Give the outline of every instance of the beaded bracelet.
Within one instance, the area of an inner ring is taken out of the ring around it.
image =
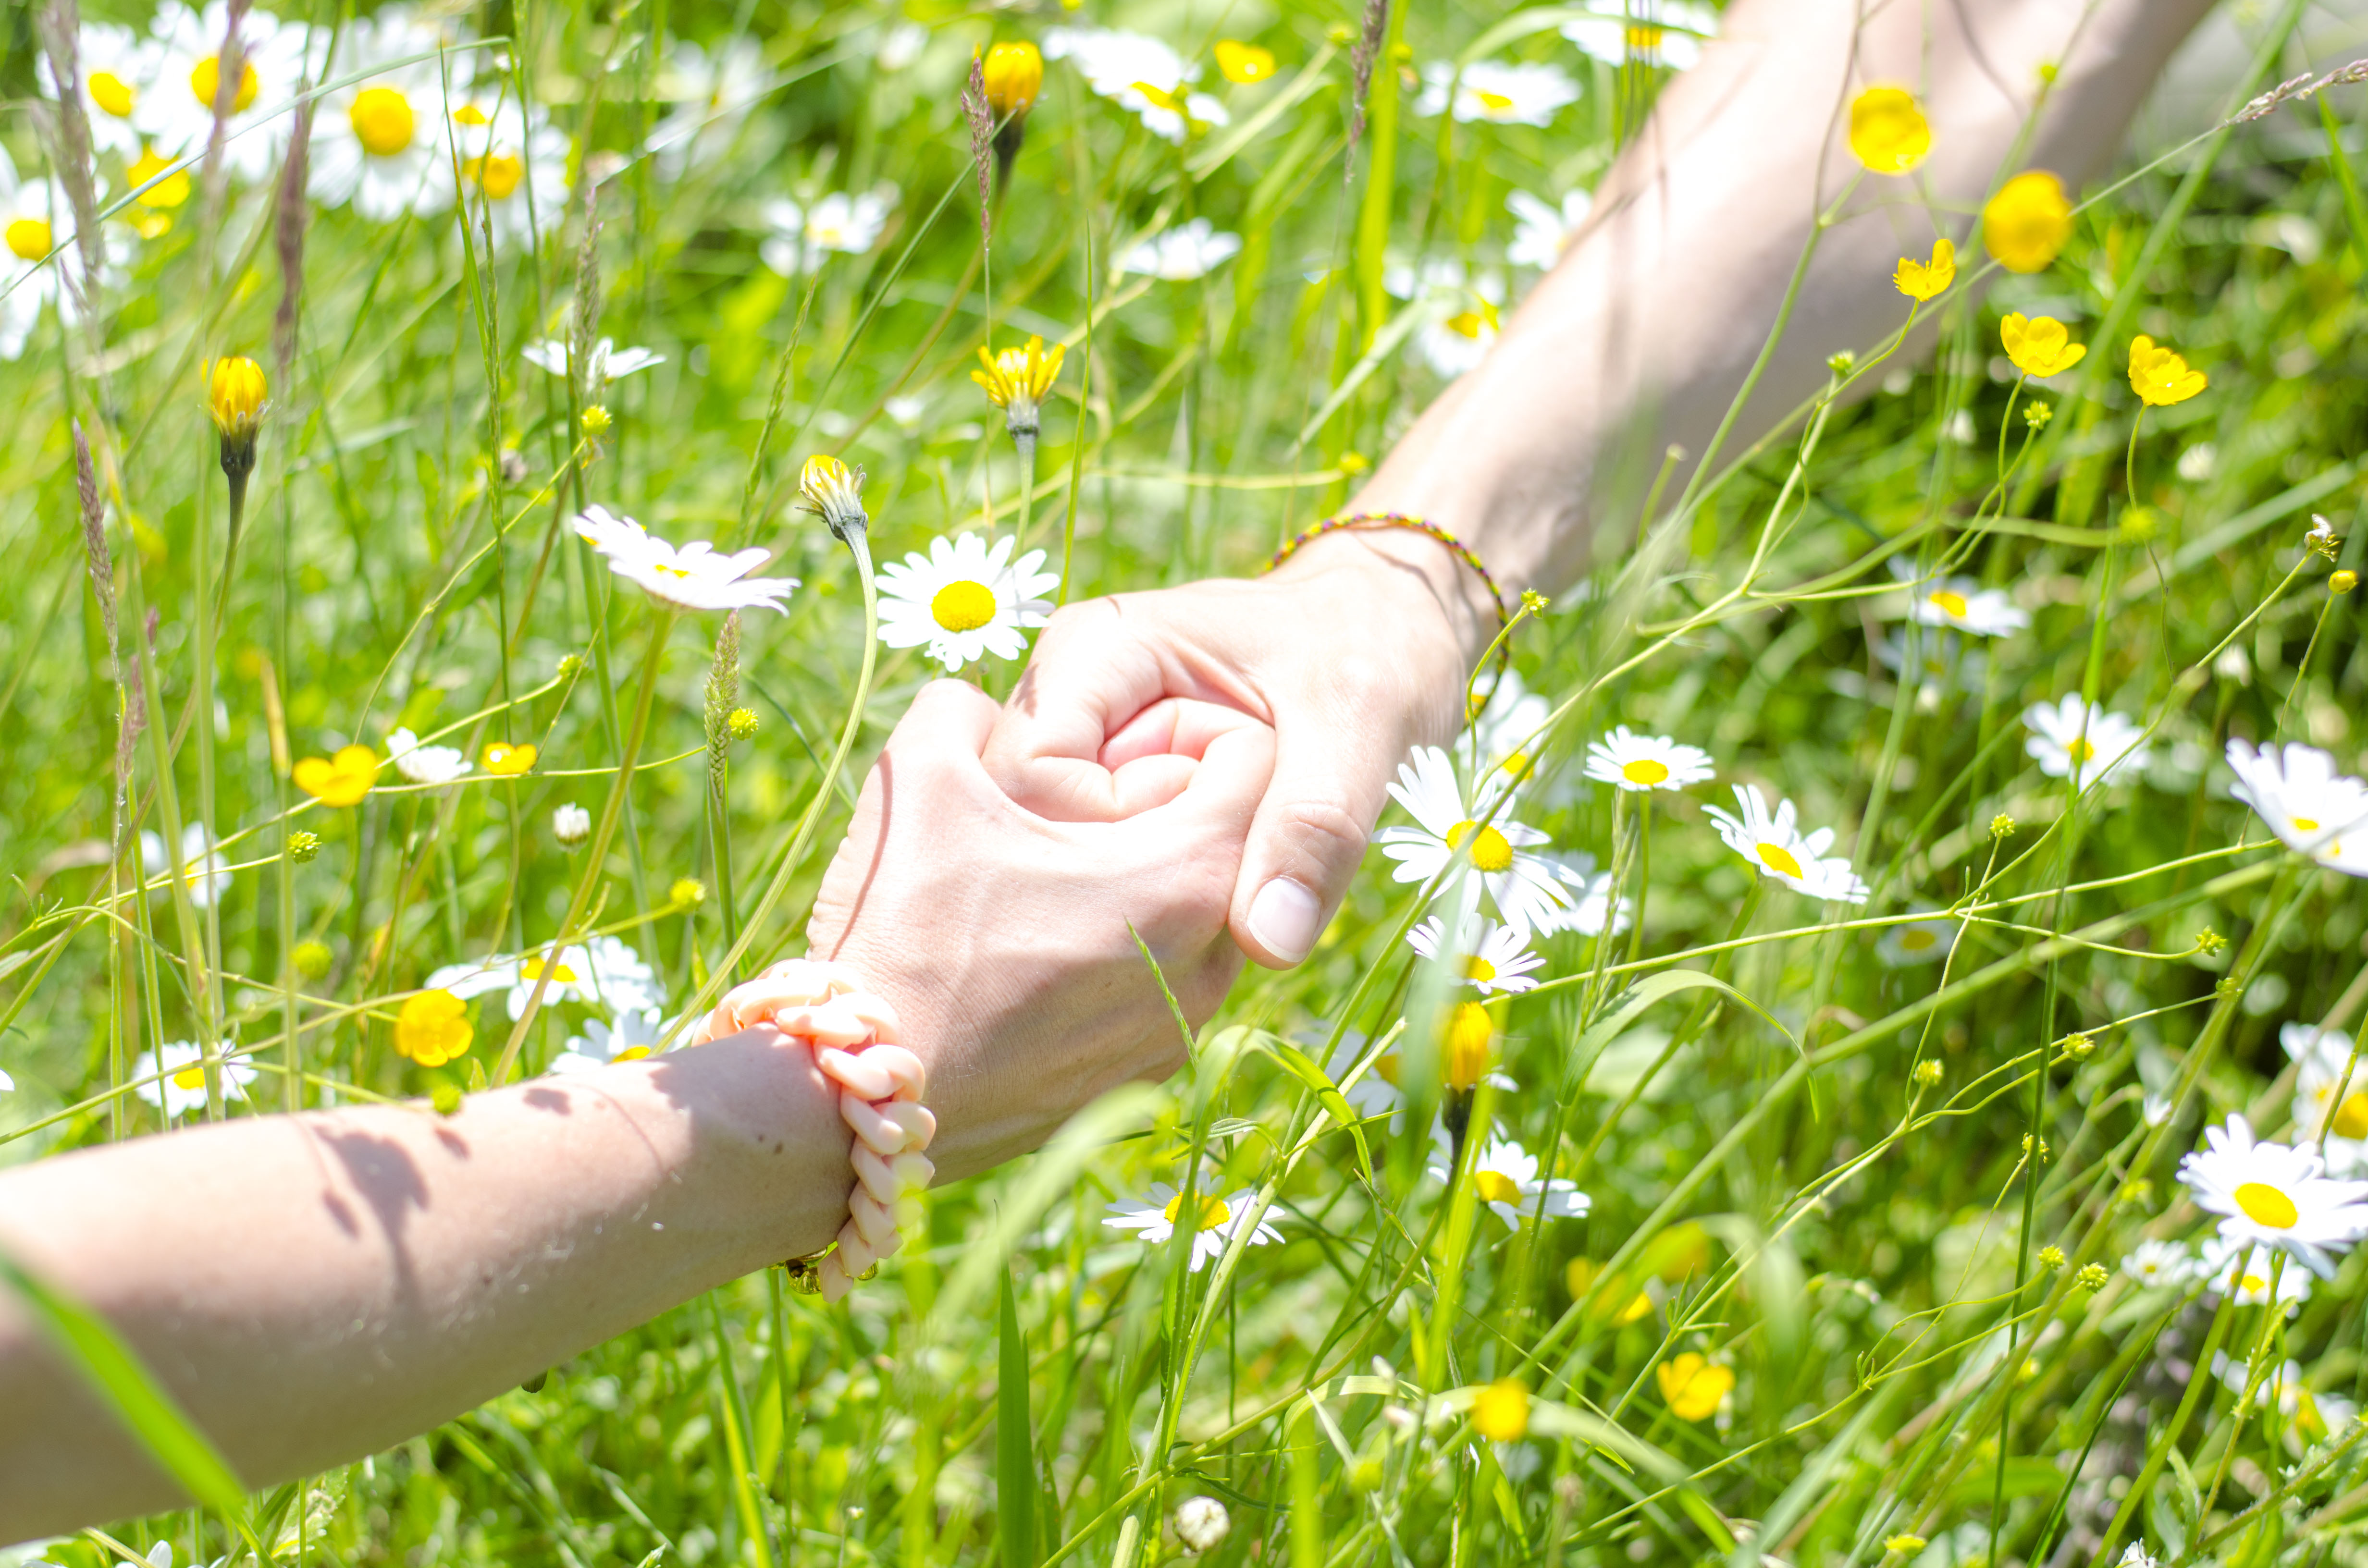
[[[920,1103],[927,1084],[919,1058],[895,1040],[901,1029],[891,1004],[863,990],[852,969],[840,963],[803,959],[777,962],[756,980],[732,989],[691,1036],[696,1044],[766,1024],[809,1044],[820,1070],[839,1086],[839,1111],[856,1136],[849,1154],[856,1180],[848,1199],[849,1215],[831,1249],[784,1263],[793,1289],[837,1301],[904,1244],[900,1221],[917,1221],[914,1196],[929,1186],[935,1168],[923,1153],[935,1134],[935,1117]]]
[[[1495,654],[1500,679],[1509,660],[1510,642],[1504,634],[1509,629],[1510,618],[1505,600],[1493,577],[1475,552],[1448,530],[1425,518],[1394,512],[1352,514],[1321,520],[1285,541],[1260,569],[1260,575],[1273,572],[1309,541],[1332,532],[1358,528],[1404,528],[1420,533],[1441,544],[1477,575],[1490,595],[1500,626]]]

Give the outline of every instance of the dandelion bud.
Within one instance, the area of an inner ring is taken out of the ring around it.
[[[759,731],[759,717],[753,710],[743,707],[731,710],[726,719],[727,731],[733,739],[745,741],[753,738]]]
[[[860,467],[852,469],[835,457],[819,453],[808,459],[801,472],[799,487],[803,507],[822,518],[837,539],[846,543],[851,533],[861,534],[868,527],[868,517],[860,499],[865,472]]]
[[[1928,1544],[1925,1538],[1909,1533],[1902,1533],[1885,1538],[1883,1544],[1884,1552],[1901,1554],[1917,1553],[1922,1551]]]
[[[971,371],[973,381],[984,389],[990,402],[1006,411],[1008,433],[1016,440],[1032,440],[1040,429],[1041,403],[1056,380],[1065,348],[1057,343],[1047,352],[1041,337],[1031,335],[1024,348],[1008,348],[991,356],[984,346],[978,351],[984,369]]]
[[[1486,1071],[1496,1026],[1484,1004],[1467,1001],[1457,1004],[1448,1026],[1446,1043],[1446,1082],[1451,1088],[1467,1090],[1475,1086]]]
[[[572,850],[582,846],[590,836],[593,824],[587,809],[578,804],[561,804],[554,811],[552,823],[552,836],[564,847]]]
[[[1177,1507],[1172,1522],[1177,1538],[1189,1554],[1197,1555],[1212,1551],[1223,1541],[1230,1532],[1230,1517],[1223,1504],[1212,1496],[1195,1495],[1186,1499]]]
[[[1989,826],[1989,835],[1995,840],[2003,840],[2011,836],[2017,830],[2017,823],[2009,813],[2000,812],[1994,817]]]
[[[603,404],[595,403],[584,408],[579,419],[580,427],[586,437],[596,439],[608,433],[613,423],[610,414]]]
[[[1044,62],[1035,44],[1023,40],[995,43],[986,52],[982,67],[988,104],[998,118],[1026,115],[1035,103],[1042,87]]]
[[[300,830],[290,835],[287,842],[286,854],[290,860],[299,864],[309,863],[318,857],[322,841],[315,833]]]
[[[258,364],[249,357],[229,357],[213,361],[209,377],[208,409],[219,434],[222,469],[234,484],[242,483],[253,468],[256,434],[268,407],[267,381]]]
[[[1942,1064],[1936,1059],[1928,1059],[1918,1063],[1911,1074],[1916,1084],[1929,1087],[1941,1084],[1944,1074]]]
[[[291,964],[298,974],[307,980],[317,980],[327,973],[333,962],[332,951],[326,945],[317,940],[306,940],[296,945],[290,954]]]
[[[2348,594],[2358,585],[2359,577],[2357,573],[2348,569],[2339,571],[2331,574],[2328,580],[2329,594],[2340,597]]]
[[[2092,1293],[2103,1289],[2109,1278],[2108,1272],[2101,1264],[2092,1262],[2085,1266],[2076,1274],[2075,1282],[2077,1288]]]
[[[679,909],[694,908],[705,902],[709,890],[704,882],[693,878],[682,878],[676,881],[669,889],[669,899],[672,905]]]
[[[2062,1268],[2066,1263],[2066,1256],[2058,1245],[2051,1244],[2042,1248],[2037,1255],[2037,1260],[2041,1267],[2052,1272]]]

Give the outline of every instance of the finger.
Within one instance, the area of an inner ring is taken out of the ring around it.
[[[1143,757],[1170,755],[1199,760],[1215,736],[1262,722],[1247,712],[1226,704],[1185,698],[1165,698],[1149,705],[1122,724],[1103,744],[1098,758],[1105,767],[1116,770],[1128,763]]]
[[[1269,968],[1290,968],[1307,957],[1344,896],[1364,856],[1368,835],[1386,800],[1386,788],[1403,744],[1353,704],[1328,703],[1311,711],[1281,716],[1272,778],[1250,827],[1229,919],[1236,941],[1252,960]]]
[[[1275,753],[1275,735],[1262,724],[1228,732],[1211,742],[1186,788],[1172,801],[1122,824],[1129,854],[1174,868],[1169,875],[1180,905],[1194,902],[1181,896],[1187,882],[1214,879],[1226,887],[1237,881],[1241,852],[1263,796],[1269,790]]]

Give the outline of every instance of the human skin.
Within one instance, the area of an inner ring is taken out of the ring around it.
[[[252,1487],[324,1470],[420,1432],[717,1284],[827,1244],[848,1215],[849,1135],[807,1048],[761,1028],[662,1057],[472,1096],[449,1118],[418,1104],[254,1117],[70,1153],[0,1173],[0,1248],[108,1319]],[[1212,1011],[1242,961],[1224,928],[1235,859],[1271,759],[1264,728],[1231,726],[1194,760],[1162,755],[1164,804],[1116,824],[1042,824],[1009,802],[979,761],[997,708],[972,687],[943,681],[923,690],[869,779],[810,927],[814,953],[844,959],[899,1011],[903,1040],[928,1070],[939,1180],[954,1180],[1035,1145],[1105,1087],[1172,1072],[1183,1054],[1175,1022],[1133,940],[1137,931],[1196,1021]],[[23,1305],[0,1289],[0,1542],[23,1540],[186,1502],[58,1357]],[[925,950],[905,938],[928,908],[956,912],[970,936]],[[897,858],[893,885],[880,876],[882,849]]]
[[[2075,189],[2110,159],[2148,86],[2210,0],[1737,0],[1697,66],[1670,83],[1639,138],[1611,170],[1561,261],[1524,301],[1483,363],[1453,382],[1380,464],[1349,509],[1423,516],[1471,545],[1506,594],[1559,591],[1590,568],[1607,518],[1624,535],[1668,444],[1701,459],[1765,342],[1814,222],[1860,170],[1846,145],[1848,100],[1869,85],[1911,86],[1932,124],[1934,150],[1911,176],[1862,176],[1838,223],[1823,233],[1782,339],[1720,455],[1733,458],[1825,383],[1831,353],[1878,347],[1907,314],[1890,278],[1901,255],[1926,257],[1938,233],[1952,236],[1967,267],[1981,260],[1971,216],[2007,173],[2047,167]],[[990,767],[1017,800],[1051,817],[1102,818],[1123,808],[1094,786],[1108,767],[1144,761],[1168,733],[1205,736],[1226,710],[1272,725],[1278,738],[1274,779],[1258,805],[1232,899],[1231,926],[1243,949],[1264,965],[1287,968],[1310,951],[1357,870],[1394,770],[1413,744],[1441,742],[1460,726],[1463,683],[1497,629],[1497,613],[1475,575],[1437,542],[1406,530],[1356,530],[1314,540],[1272,574],[1087,601],[1054,615],[989,747]],[[2026,149],[2007,167],[2048,62],[2059,69]]]

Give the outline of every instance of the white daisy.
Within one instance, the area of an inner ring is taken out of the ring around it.
[[[659,96],[677,105],[651,128],[645,145],[656,153],[659,173],[669,180],[678,177],[690,164],[715,160],[732,150],[741,125],[773,85],[760,46],[748,38],[734,39],[712,54],[695,41],[668,40]]]
[[[350,204],[359,214],[374,222],[392,222],[407,214],[430,217],[451,207],[457,182],[445,134],[447,107],[442,67],[434,58],[385,68],[320,100],[309,155],[308,189],[314,199],[329,207]],[[440,40],[436,29],[414,20],[407,7],[392,6],[352,25],[335,67],[340,78],[381,62],[393,62],[438,47]]]
[[[2309,1390],[2298,1362],[2290,1358],[2265,1373],[2255,1393],[2257,1410],[2274,1405],[2282,1415],[2294,1421],[2302,1437],[2316,1441],[2348,1430],[2358,1415],[2358,1407],[2349,1399],[2334,1393]],[[2215,1350],[2212,1365],[2214,1372],[2232,1392],[2241,1394],[2250,1380],[2248,1361]]]
[[[580,846],[590,835],[593,824],[587,809],[579,804],[564,803],[554,809],[552,821],[552,836],[564,846],[570,849]]]
[[[6,250],[0,256],[0,361],[19,358],[40,316],[42,305],[60,297],[59,264],[48,262],[51,252],[71,232],[61,233],[52,219],[64,207],[46,180],[20,180],[4,147],[0,147],[0,247]]]
[[[1162,40],[1117,29],[1053,28],[1045,34],[1041,50],[1047,60],[1070,59],[1093,92],[1136,114],[1148,131],[1172,143],[1181,143],[1190,130],[1226,125],[1230,119],[1221,101],[1189,88],[1200,74]]]
[[[1535,760],[1521,748],[1534,740],[1552,710],[1545,697],[1529,692],[1518,670],[1508,667],[1486,693],[1481,708],[1459,739],[1456,750],[1458,763],[1470,776],[1483,780],[1482,790],[1518,786],[1529,774]]]
[[[130,1076],[137,1085],[135,1093],[150,1105],[160,1108],[168,1120],[194,1113],[202,1113],[207,1106],[202,1048],[193,1041],[174,1041],[140,1053],[131,1066]],[[257,1070],[238,1061],[221,1058],[218,1051],[218,1076],[224,1101],[246,1098],[245,1087],[258,1077]]]
[[[480,223],[489,222],[496,249],[524,248],[536,233],[552,231],[564,222],[571,197],[567,171],[572,145],[568,133],[552,125],[540,109],[524,114],[514,99],[503,97],[498,78],[491,86],[476,89],[451,111],[450,119],[459,159],[458,184],[473,233],[481,233]]]
[[[1683,71],[1697,62],[1703,40],[1717,34],[1719,18],[1713,7],[1682,0],[1644,0],[1624,9],[1613,9],[1600,0],[1595,13],[1565,22],[1559,29],[1563,37],[1590,57],[1616,65],[1633,61]]]
[[[1999,636],[2027,629],[2031,621],[2028,613],[2014,606],[2003,589],[1981,587],[1975,580],[1962,576],[1918,584],[1911,589],[1910,618],[1919,624],[1948,628],[1983,637]]]
[[[1803,836],[1796,827],[1796,806],[1785,798],[1771,817],[1758,786],[1736,785],[1733,793],[1742,814],[1737,816],[1714,806],[1705,808],[1727,845],[1764,874],[1814,898],[1863,904],[1871,892],[1844,858],[1825,856],[1836,835],[1830,826]]]
[[[2193,1278],[2193,1259],[2183,1244],[2167,1240],[2142,1239],[2121,1262],[2122,1271],[2141,1288],[2183,1287]]]
[[[1424,66],[1424,85],[1414,112],[1433,117],[1446,108],[1451,80],[1454,81],[1454,117],[1457,120],[1546,126],[1561,109],[1580,97],[1580,85],[1565,73],[1550,64],[1479,61],[1463,67],[1459,80],[1452,62],[1438,61]]]
[[[612,339],[603,336],[597,341],[589,353],[590,369],[587,384],[595,391],[650,367],[665,362],[666,357],[644,347],[615,348]],[[568,377],[571,345],[564,339],[549,339],[527,346],[521,352],[522,358],[562,379]]]
[[[882,404],[882,411],[900,431],[908,436],[917,434],[928,400],[918,395],[899,395],[887,398]]]
[[[597,504],[575,518],[576,533],[609,562],[612,572],[642,587],[654,597],[685,610],[783,609],[780,601],[800,585],[795,578],[752,578],[746,575],[769,559],[770,552],[759,546],[728,555],[717,554],[710,542],[700,540],[679,549],[654,536],[631,518],[620,518]]]
[[[584,1035],[569,1037],[565,1050],[552,1061],[546,1072],[552,1075],[572,1075],[590,1073],[612,1063],[643,1059],[652,1054],[663,1038],[666,1027],[661,1009],[655,1007],[618,1010],[613,1023],[597,1018],[587,1021]]]
[[[1918,633],[1917,665],[1924,686],[1918,693],[1919,705],[1929,711],[1937,707],[1940,698],[1948,690],[1975,691],[1982,687],[1987,669],[1986,657],[1977,646],[1949,630],[1935,628]],[[1906,674],[1909,637],[1904,632],[1878,635],[1872,644],[1876,662],[1896,674]]]
[[[1714,771],[1709,753],[1700,748],[1678,743],[1669,737],[1635,734],[1625,724],[1589,743],[1586,776],[1630,792],[1647,792],[1656,789],[1675,791],[1713,778]]]
[[[422,745],[414,733],[405,726],[389,733],[385,738],[386,752],[401,775],[411,782],[430,785],[448,784],[472,771],[472,765],[457,746]]]
[[[1478,1199],[1508,1225],[1518,1229],[1525,1217],[1537,1210],[1543,1190],[1544,1218],[1584,1217],[1591,1209],[1591,1198],[1565,1178],[1540,1179],[1538,1159],[1511,1139],[1493,1138],[1475,1154],[1471,1177]],[[1435,1133],[1435,1147],[1440,1162],[1429,1167],[1429,1175],[1443,1183],[1449,1179],[1452,1145],[1442,1127]]]
[[[2297,743],[2255,747],[2238,738],[2228,742],[2226,757],[2240,781],[2230,790],[2234,797],[2250,806],[2282,842],[2325,866],[2355,876],[2368,876],[2368,832],[2353,832],[2368,821],[2368,783],[2337,772],[2335,759],[2327,752]]]
[[[1528,192],[1517,189],[1508,193],[1506,206],[1516,221],[1515,234],[1506,252],[1508,265],[1549,270],[1557,264],[1570,238],[1591,208],[1591,192],[1577,188],[1565,195],[1558,208]]]
[[[2220,1236],[2207,1238],[2193,1267],[2193,1278],[2205,1281],[2215,1302],[2235,1279],[2237,1304],[2243,1306],[2260,1305],[2271,1300],[2271,1276],[2276,1275],[2276,1300],[2284,1304],[2290,1317],[2310,1295],[2310,1271],[2289,1260],[2282,1269],[2277,1268],[2273,1249]]]
[[[1053,606],[1042,596],[1059,585],[1059,574],[1039,571],[1046,551],[1033,549],[1011,562],[1016,538],[1002,535],[989,547],[977,533],[964,532],[950,540],[942,536],[931,540],[928,556],[909,552],[903,562],[885,564],[879,573],[881,641],[892,648],[923,647],[951,673],[990,654],[1002,659],[1019,658],[1027,652],[1023,629],[1043,626]]]
[[[899,199],[894,186],[884,183],[862,193],[831,192],[808,204],[784,198],[768,201],[762,216],[772,234],[760,244],[759,254],[768,268],[784,277],[803,275],[825,251],[862,256],[875,246]]]
[[[1484,279],[1482,285],[1459,302],[1466,308],[1452,311],[1426,323],[1417,333],[1417,347],[1431,369],[1445,379],[1454,379],[1479,366],[1501,334],[1500,300],[1493,297],[1502,291],[1491,279]]]
[[[2157,1558],[2146,1551],[2142,1541],[2134,1540],[2128,1544],[2117,1564],[2117,1568],[2161,1568]]]
[[[1896,968],[1930,963],[1948,954],[1960,929],[1956,921],[1942,917],[1886,927],[1877,945],[1877,956],[1886,966]],[[1939,915],[1938,911],[1917,910],[1912,913]]]
[[[95,152],[116,153],[127,162],[137,159],[142,149],[142,136],[133,120],[141,100],[158,86],[165,51],[160,42],[127,26],[84,20],[76,40],[77,64],[84,74],[80,91]],[[40,56],[41,78],[54,96],[57,86],[45,54]]]
[[[611,934],[563,949],[543,989],[543,1006],[578,999],[604,1005],[618,1015],[664,1005],[654,968],[629,945]],[[494,957],[478,963],[448,964],[429,973],[421,989],[443,989],[465,1000],[494,991],[505,991],[507,1014],[514,1020],[521,1017],[544,971],[547,949],[541,949],[522,957]]]
[[[17,1087],[14,1078],[4,1071],[0,1071],[0,1092],[13,1092]]]
[[[2205,1128],[2206,1149],[2185,1155],[2178,1172],[2198,1206],[2221,1216],[2220,1236],[2280,1247],[2324,1278],[2335,1271],[2330,1251],[2344,1250],[2368,1230],[2368,1182],[2339,1181],[2323,1176],[2324,1165],[2316,1151],[2256,1141],[2245,1118],[2232,1112],[2225,1127]]]
[[[1187,280],[1202,277],[1237,254],[1243,243],[1237,234],[1217,231],[1209,218],[1201,217],[1140,241],[1120,255],[1115,267],[1115,273],[1144,275],[1166,280]]]
[[[2069,693],[2056,704],[2033,703],[2022,716],[2032,733],[2026,738],[2026,752],[2049,778],[2074,777],[2076,786],[2111,782],[2119,772],[2143,767],[2149,754],[2142,743],[2143,730],[2127,718]]]
[[[1194,1273],[1222,1256],[1247,1218],[1257,1194],[1247,1187],[1222,1199],[1203,1192],[1197,1199],[1201,1212],[1195,1229],[1190,1267]],[[1183,1207],[1183,1196],[1168,1184],[1152,1184],[1144,1200],[1108,1204],[1110,1216],[1102,1221],[1107,1227],[1135,1232],[1145,1244],[1157,1246],[1172,1237]],[[1263,1216],[1249,1237],[1249,1245],[1269,1244],[1283,1238]],[[1281,1214],[1280,1205],[1269,1210],[1269,1214]]]
[[[1463,936],[1453,942],[1443,942],[1444,925],[1437,915],[1427,919],[1408,932],[1409,945],[1426,959],[1440,960],[1444,947],[1446,960],[1461,969],[1463,981],[1484,994],[1516,994],[1532,989],[1539,983],[1527,976],[1544,963],[1543,957],[1528,950],[1528,935],[1476,915],[1464,923]]]
[[[2323,1126],[2327,1131],[2324,1153],[2331,1174],[2352,1176],[2368,1171],[2368,1062],[2351,1074],[2351,1040],[2340,1032],[2291,1023],[2282,1026],[2281,1039],[2287,1054],[2297,1062],[2297,1081],[2292,1115],[2298,1142],[2317,1144]],[[2344,1089],[2341,1103],[2335,1103],[2339,1085]]]
[[[1627,930],[1633,912],[1633,901],[1623,895],[1614,909],[1611,903],[1611,873],[1597,870],[1595,858],[1587,852],[1549,853],[1542,857],[1569,891],[1569,907],[1539,925],[1541,933],[1573,932],[1588,937],[1603,935],[1608,918],[1611,936]]]
[[[185,824],[180,856],[192,905],[200,910],[211,906],[233,879],[220,853],[212,848],[213,838],[201,824]],[[150,880],[165,879],[166,891],[174,869],[164,839],[157,832],[142,831],[141,837],[142,876]]]
[[[1388,786],[1389,793],[1415,817],[1419,826],[1385,828],[1375,839],[1388,858],[1398,862],[1395,881],[1423,883],[1441,872],[1459,854],[1467,860],[1504,924],[1522,933],[1550,927],[1549,922],[1570,905],[1552,864],[1524,851],[1526,846],[1548,843],[1548,835],[1501,814],[1484,826],[1465,809],[1464,798],[1449,756],[1440,748],[1417,746],[1398,771],[1399,782]]]
[[[2146,1092],[2143,1097],[2141,1105],[2141,1117],[2143,1124],[2149,1128],[2160,1127],[2169,1121],[2175,1108],[2174,1102],[2166,1095]]]
[[[167,0],[151,24],[160,54],[154,90],[138,95],[131,116],[133,128],[158,152],[173,158],[199,151],[211,134],[221,67],[219,54],[228,33],[228,0],[211,0],[201,13]],[[224,162],[236,176],[252,183],[270,178],[287,137],[288,116],[270,117],[295,93],[303,75],[306,28],[284,24],[267,12],[249,8],[239,27],[244,64],[225,126]]]

